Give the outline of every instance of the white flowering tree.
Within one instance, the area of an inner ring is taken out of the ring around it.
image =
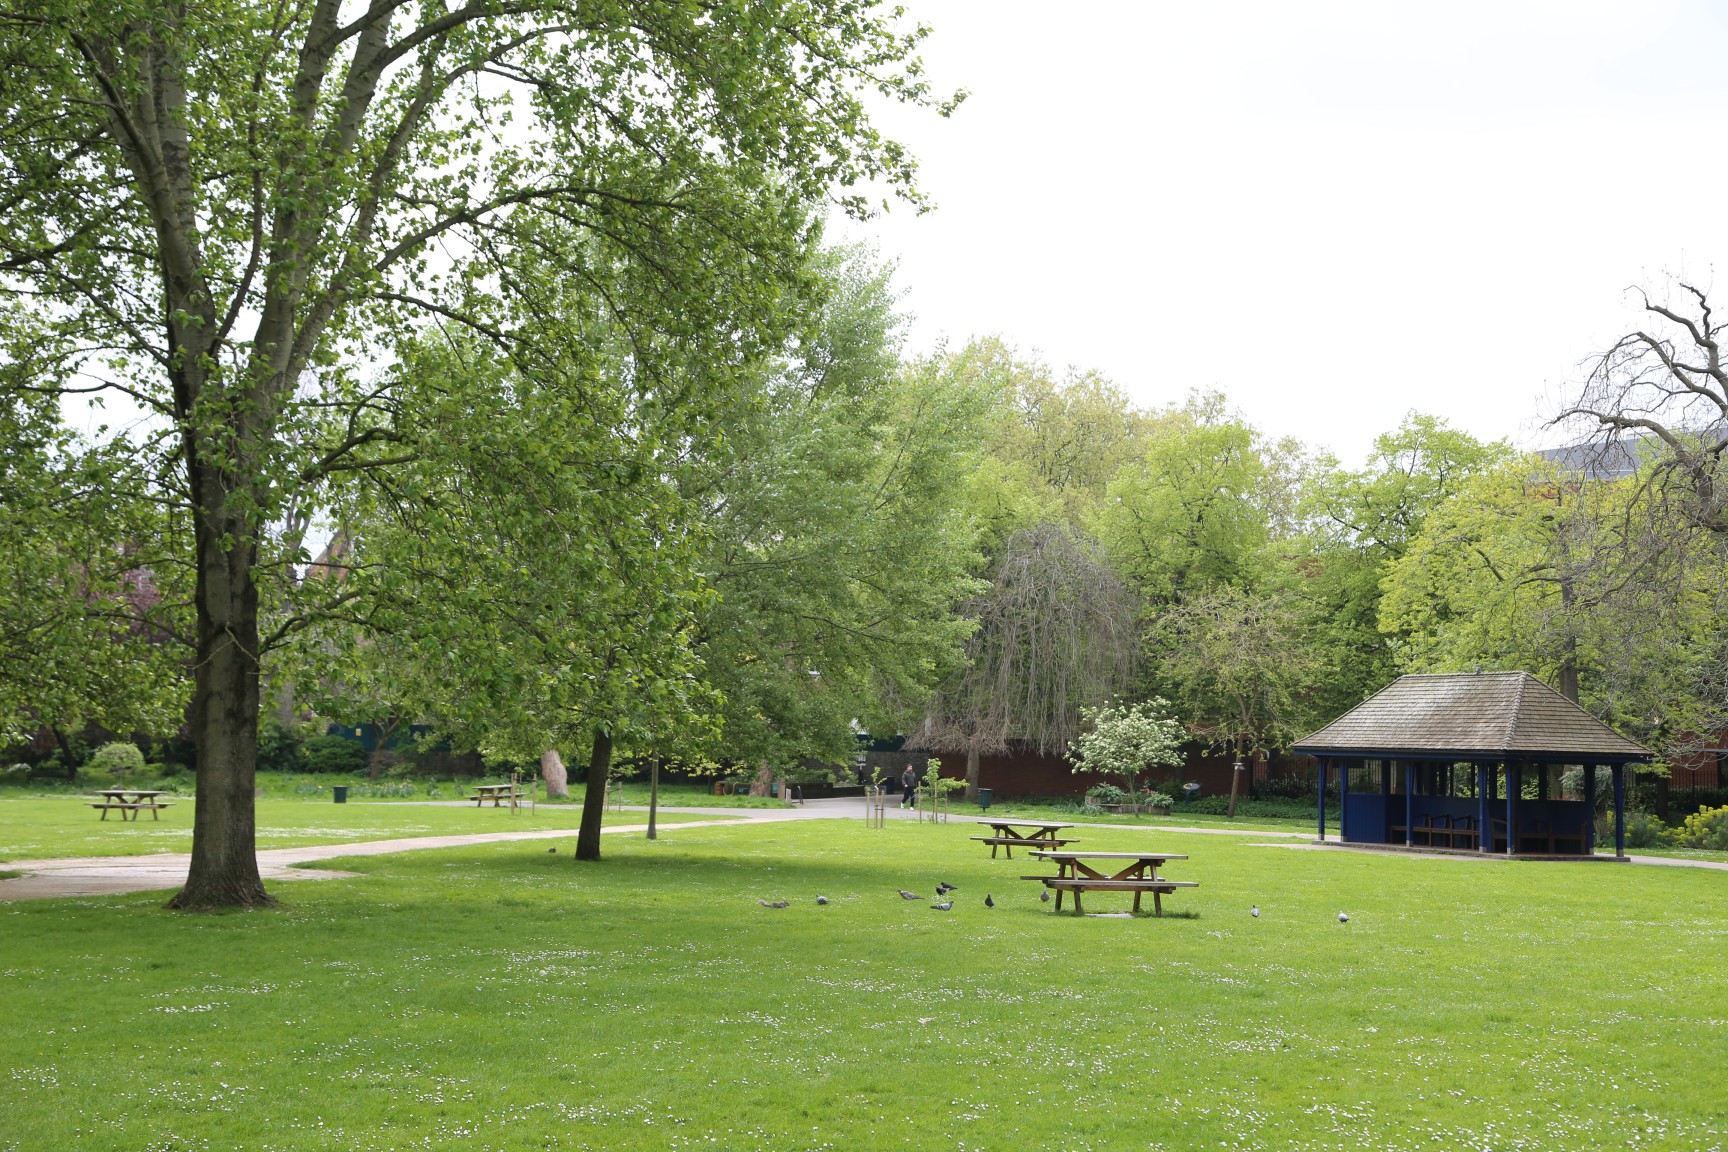
[[[1123,782],[1130,796],[1136,793],[1140,774],[1152,767],[1175,767],[1183,763],[1179,750],[1186,736],[1180,722],[1170,716],[1168,702],[1156,697],[1132,705],[1117,703],[1082,710],[1082,719],[1089,729],[1068,745],[1066,756],[1076,773],[1094,772]]]

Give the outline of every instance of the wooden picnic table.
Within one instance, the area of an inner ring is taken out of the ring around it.
[[[527,793],[520,789],[515,782],[497,785],[476,785],[476,794],[467,798],[475,801],[478,809],[486,800],[491,800],[494,807],[500,807],[508,800],[512,808],[517,807],[520,801],[526,797]]]
[[[981,821],[993,830],[993,836],[975,836],[971,839],[989,844],[992,849],[992,859],[996,857],[998,847],[1004,849],[1007,858],[1012,859],[1013,847],[1040,848],[1059,848],[1076,840],[1069,838],[1059,838],[1057,833],[1073,826],[1068,824],[1019,821],[991,821]]]
[[[1178,888],[1197,887],[1199,882],[1167,879],[1159,874],[1159,870],[1167,861],[1188,859],[1187,855],[1158,852],[1091,852],[1038,850],[1032,853],[1033,857],[1057,863],[1057,876],[1030,876],[1021,878],[1038,880],[1057,892],[1056,911],[1060,912],[1064,894],[1073,894],[1075,915],[1083,915],[1081,892],[1086,891],[1126,891],[1134,894],[1133,911],[1139,912],[1142,894],[1149,892],[1154,896],[1155,914],[1161,916],[1161,895],[1173,893]]]
[[[115,788],[96,790],[103,800],[89,802],[90,806],[99,810],[104,822],[109,810],[119,810],[123,821],[129,818],[135,821],[140,810],[152,810],[153,820],[159,820],[159,809],[171,806],[172,802],[158,800],[167,792],[159,790]]]

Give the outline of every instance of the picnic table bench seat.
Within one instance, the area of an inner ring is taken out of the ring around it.
[[[159,810],[171,806],[173,802],[163,801],[129,801],[105,800],[86,802],[93,808],[101,811],[100,819],[105,821],[109,810],[120,810],[124,821],[128,812],[132,813],[135,820],[138,811],[147,809],[152,811],[153,819],[159,820]]]
[[[1060,912],[1064,893],[1072,895],[1075,915],[1084,915],[1081,894],[1086,891],[1124,891],[1134,893],[1133,911],[1140,912],[1142,894],[1149,893],[1153,894],[1155,915],[1161,916],[1161,896],[1173,893],[1181,888],[1199,887],[1198,881],[1173,880],[1162,878],[1124,879],[1099,879],[1083,877],[1058,877],[1041,876],[1022,878],[1042,880],[1046,887],[1057,892],[1056,911]]]
[[[973,840],[991,845],[993,859],[997,846],[1009,849],[1009,858],[1013,847],[1031,847],[1040,848],[1053,846],[1057,847],[1079,842],[1075,839],[1063,839],[1041,838],[1031,839],[1020,837],[986,836],[972,836]]]

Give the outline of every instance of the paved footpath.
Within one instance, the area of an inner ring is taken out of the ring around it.
[[[133,856],[73,858],[0,862],[0,870],[24,872],[22,876],[0,880],[0,901],[93,896],[176,889],[184,883],[190,862],[189,854],[154,854]],[[302,867],[322,860],[511,841],[575,838],[574,828],[422,837],[261,850],[257,855],[263,880],[336,879],[352,877],[354,873]],[[714,818],[661,825],[662,835],[685,829],[822,819],[861,819],[865,810],[861,799],[808,800],[798,808],[757,809],[713,807],[665,808],[667,815],[702,815]],[[1310,833],[1207,827],[1089,824],[1078,827],[1151,832],[1193,833],[1280,838],[1279,847],[1348,847],[1315,844]],[[1728,863],[1633,855],[1633,864],[1701,868],[1728,871]],[[606,835],[646,832],[647,824],[605,826]],[[916,820],[918,813],[889,805],[885,814],[889,819]],[[996,818],[955,816],[954,823],[987,823]],[[1436,853],[1435,858],[1472,859],[1476,857]]]
[[[2,868],[26,874],[0,881],[0,901],[105,895],[176,889],[185,883],[190,861],[189,853],[6,861]],[[575,839],[575,828],[406,838],[260,850],[257,856],[262,879],[273,880],[349,878],[355,873],[299,867],[303,864],[332,859],[520,840]],[[688,821],[660,826],[663,834],[675,829],[783,821],[796,818],[796,813],[731,809],[727,819]],[[602,834],[645,833],[646,824],[606,826]]]

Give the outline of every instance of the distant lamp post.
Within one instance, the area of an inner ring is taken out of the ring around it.
[[[1228,809],[1228,818],[1235,818],[1242,777],[1245,770],[1245,764],[1238,758],[1234,763],[1233,768],[1230,799]]]

